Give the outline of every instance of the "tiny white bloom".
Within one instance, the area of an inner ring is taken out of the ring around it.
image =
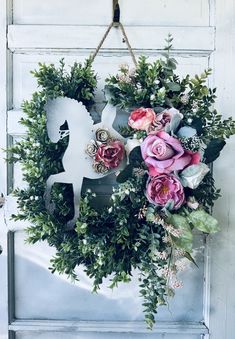
[[[158,92],[161,94],[165,94],[166,90],[165,87],[161,87],[163,88],[160,88]]]
[[[192,197],[188,197],[187,204],[188,207],[195,210],[196,209],[199,207],[199,203],[198,202],[195,198],[191,196]]]
[[[130,66],[126,63],[122,63],[124,64],[120,64],[119,67],[121,69],[128,69],[129,67]]]

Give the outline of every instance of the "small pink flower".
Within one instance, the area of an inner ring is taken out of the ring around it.
[[[140,130],[144,130],[148,131],[149,128],[154,121],[156,117],[156,115],[153,109],[149,108],[144,108],[142,107],[132,112],[130,116],[128,121],[128,125],[134,129]]]
[[[124,157],[124,145],[118,140],[114,141],[109,142],[111,143],[105,144],[101,144],[98,149],[96,154],[95,159],[98,162],[103,162],[105,166],[109,169],[115,168],[119,166]]]
[[[150,203],[155,204],[153,205],[164,207],[169,203],[173,203],[173,209],[179,209],[184,202],[185,202],[185,198],[184,191],[183,187],[179,180],[173,175],[163,174],[158,176],[153,177],[149,177],[147,184],[146,192],[146,196]]]
[[[194,153],[190,151],[184,150],[179,140],[171,136],[167,133],[163,131],[158,132],[153,132],[146,137],[144,141],[141,145],[141,150],[142,156],[145,162],[148,167],[150,176],[154,176],[158,175],[162,173],[170,173],[173,171],[181,170],[190,165],[194,164],[198,164],[200,161],[200,155],[198,152]]]

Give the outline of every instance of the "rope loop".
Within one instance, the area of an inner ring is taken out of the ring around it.
[[[128,49],[131,56],[133,62],[136,67],[137,65],[137,61],[132,48],[131,46],[125,30],[124,27],[121,22],[112,22],[108,27],[106,30],[95,51],[90,57],[90,63],[92,63],[99,52],[103,44],[112,28],[112,27],[116,27],[118,28],[120,27],[122,35],[123,35],[123,42],[126,43]]]

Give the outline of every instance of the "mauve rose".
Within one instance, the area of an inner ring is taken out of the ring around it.
[[[149,128],[154,121],[156,117],[156,115],[153,109],[149,108],[143,108],[143,107],[131,112],[131,114],[128,121],[128,125],[134,129],[140,130],[144,130],[148,131]]]
[[[163,130],[166,132],[175,131],[179,125],[181,120],[182,120],[183,116],[178,110],[174,108],[169,108],[171,109],[167,109],[156,115],[156,118],[153,124],[153,128],[155,131],[159,131]]]
[[[116,140],[117,141],[112,141],[106,145],[107,144],[101,144],[98,149],[96,155],[95,160],[98,162],[103,162],[105,166],[109,169],[115,168],[119,166],[124,157],[124,146],[120,141]]]
[[[200,161],[200,156],[199,152],[194,153],[190,151],[184,150],[179,140],[171,136],[167,133],[163,131],[158,132],[153,132],[147,136],[141,145],[141,150],[142,156],[145,162],[148,167],[150,176],[155,176],[164,173],[171,173],[172,171],[176,171],[181,170],[192,164],[198,164]]]
[[[163,174],[158,176],[153,177],[149,177],[147,184],[146,192],[146,196],[149,202],[157,206],[165,207],[167,205],[172,205],[174,209],[179,209],[185,201],[184,189],[181,183],[176,176],[167,174]]]

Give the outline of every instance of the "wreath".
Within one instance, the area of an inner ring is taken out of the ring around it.
[[[230,118],[223,120],[220,114],[213,108],[216,90],[207,87],[207,78],[212,73],[210,69],[192,78],[188,75],[181,79],[176,73],[176,60],[170,56],[172,38],[168,37],[163,57],[150,64],[145,56],[139,58],[136,68],[131,68],[127,65],[121,65],[119,73],[106,79],[106,83],[112,104],[125,110],[128,118],[128,124],[120,127],[119,131],[125,140],[115,139],[109,129],[103,128],[94,131],[94,137],[84,150],[89,158],[94,172],[102,174],[117,170],[116,177],[117,183],[114,187],[108,203],[102,207],[98,206],[99,197],[90,189],[84,190],[79,204],[79,215],[73,228],[65,226],[74,215],[72,186],[65,183],[52,185],[51,199],[55,204],[53,214],[45,205],[45,185],[49,176],[63,171],[62,159],[68,145],[69,137],[66,133],[68,127],[66,121],[60,129],[65,136],[57,143],[52,143],[47,134],[47,117],[45,108],[48,102],[57,98],[66,97],[80,102],[89,110],[94,103],[94,96],[97,80],[89,58],[83,65],[76,63],[67,72],[62,59],[58,68],[53,65],[39,64],[39,69],[32,72],[41,89],[32,95],[32,100],[24,102],[22,107],[26,116],[19,121],[29,130],[27,136],[10,149],[10,162],[22,162],[24,179],[28,184],[27,188],[13,191],[18,200],[19,213],[13,216],[13,220],[28,220],[34,225],[27,229],[29,243],[34,243],[42,240],[56,248],[56,254],[51,260],[51,272],[65,273],[74,280],[80,279],[75,272],[77,266],[82,265],[87,275],[93,279],[94,291],[97,291],[104,278],[110,277],[110,287],[115,288],[120,281],[128,283],[131,279],[133,270],[138,270],[140,291],[147,326],[152,329],[158,306],[167,304],[167,299],[182,284],[177,277],[177,273],[182,267],[181,262],[186,258],[196,264],[192,254],[192,245],[194,228],[205,233],[217,232],[219,228],[217,220],[211,216],[210,212],[215,200],[220,196],[219,190],[215,188],[211,165],[218,156],[225,145],[225,139],[235,133],[235,122]]]

